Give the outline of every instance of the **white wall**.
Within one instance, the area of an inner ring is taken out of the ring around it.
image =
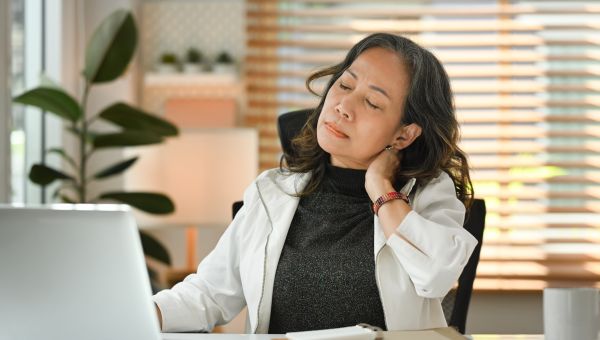
[[[142,7],[142,31],[140,36],[142,41],[142,63],[145,70],[151,70],[159,60],[162,53],[168,52],[175,53],[183,62],[188,48],[196,48],[202,53],[205,62],[212,62],[221,51],[226,51],[238,62],[243,61],[246,49],[246,13],[244,0],[213,0],[191,1],[151,1],[145,0]]]

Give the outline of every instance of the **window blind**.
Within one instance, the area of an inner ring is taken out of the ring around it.
[[[455,95],[456,110],[462,129],[462,146],[469,156],[476,197],[485,199],[488,209],[481,259],[475,284],[475,289],[500,289],[534,290],[549,286],[600,286],[600,105],[600,6],[590,1],[409,1],[297,0],[247,0],[247,40],[246,74],[248,103],[244,122],[260,130],[260,166],[264,169],[278,166],[280,151],[276,128],[277,115],[291,110],[316,106],[318,98],[309,94],[304,85],[305,78],[315,70],[339,62],[352,45],[368,34],[381,31],[404,35],[432,51],[445,64]]]

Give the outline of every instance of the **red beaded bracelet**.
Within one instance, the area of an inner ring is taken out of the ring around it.
[[[391,192],[386,194],[385,194],[380,197],[373,203],[372,208],[374,214],[377,215],[379,210],[382,205],[392,200],[396,199],[400,199],[407,203],[407,204],[411,204],[408,196],[403,193],[399,192]]]

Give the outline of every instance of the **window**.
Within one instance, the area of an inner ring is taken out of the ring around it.
[[[59,81],[60,59],[60,48],[49,49],[45,46],[59,46],[59,26],[61,6],[61,2],[53,1],[51,6],[46,6],[46,0],[31,1],[19,0],[11,0],[11,57],[12,63],[11,90],[13,96],[39,85],[41,73],[48,75],[53,79]],[[21,105],[12,105],[12,130],[10,135],[11,149],[11,196],[10,201],[14,203],[40,203],[51,202],[51,187],[43,189],[28,180],[28,173],[32,164],[42,162],[61,168],[58,159],[46,158],[44,151],[54,145],[60,145],[61,131],[61,124],[59,120],[35,108]]]
[[[18,105],[12,105],[12,129],[10,137],[11,149],[11,202],[16,203],[25,203],[25,185],[27,178],[25,165],[25,107]],[[25,72],[24,68],[25,60],[25,16],[24,14],[25,0],[12,0],[12,19],[11,36],[12,66],[11,64],[12,76],[11,83],[13,96],[22,92],[25,88]]]
[[[271,1],[249,0],[247,5],[248,49],[246,68],[248,87],[248,107],[246,123],[259,129],[261,138],[261,168],[278,167],[279,148],[275,121],[278,114],[300,108],[314,107],[319,102],[304,89],[304,81],[312,71],[339,61],[352,44],[371,32],[384,31],[405,35],[433,51],[445,65],[451,79],[456,101],[457,115],[462,124],[462,147],[469,154],[476,196],[487,200],[488,214],[476,289],[540,289],[547,286],[598,286],[600,281],[600,159],[597,155],[600,147],[600,42],[597,37],[599,32],[600,7],[594,1],[521,1],[517,0],[481,1],[416,1],[412,2],[335,0]]]

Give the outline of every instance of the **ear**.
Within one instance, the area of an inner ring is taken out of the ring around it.
[[[396,134],[395,134],[393,142],[390,145],[395,149],[399,151],[404,149],[411,145],[414,141],[414,140],[420,136],[422,132],[422,128],[415,123],[413,123],[405,126],[401,126]]]

